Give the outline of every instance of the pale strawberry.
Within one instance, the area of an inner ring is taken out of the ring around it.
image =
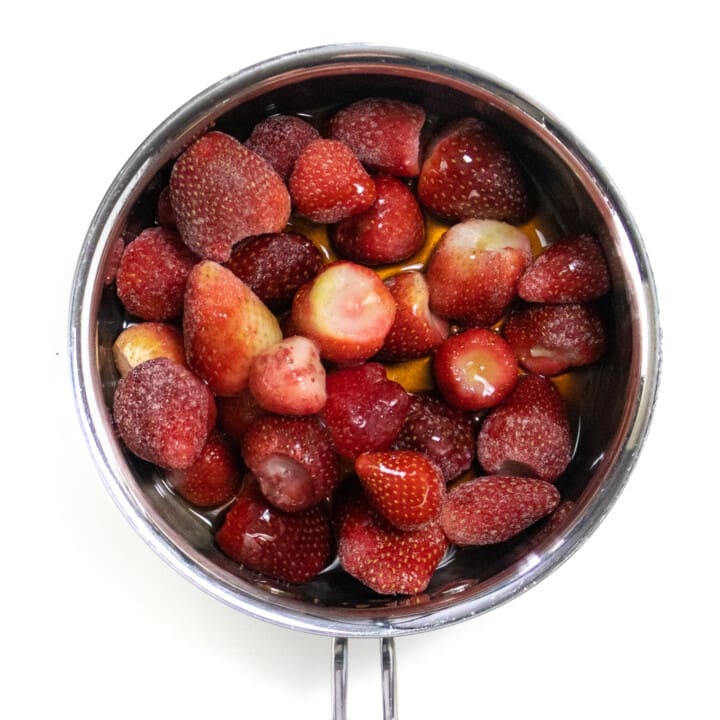
[[[180,329],[173,325],[153,322],[144,322],[128,327],[122,331],[113,344],[113,358],[117,369],[121,377],[125,377],[132,368],[147,360],[159,357],[166,357],[182,365],[186,365],[183,338]]]

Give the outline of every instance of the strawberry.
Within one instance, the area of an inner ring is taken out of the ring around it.
[[[248,236],[281,231],[287,223],[290,213],[290,199],[284,182],[267,161],[247,148],[230,135],[215,131],[206,134],[190,146],[177,160],[172,168],[170,180],[170,198],[178,229],[185,243],[201,257],[219,262],[227,262],[233,245]]]
[[[400,384],[387,379],[385,368],[378,363],[366,363],[359,366],[332,371],[326,378],[327,400],[321,415],[330,432],[335,448],[343,456],[352,460],[362,453],[389,449],[397,437],[404,422],[410,402],[409,397]]]
[[[449,326],[447,321],[439,317],[429,309],[429,293],[425,275],[415,269],[392,276],[384,282],[396,302],[397,310],[394,321],[377,358],[387,362],[398,362],[423,357],[436,349],[449,335]]]
[[[528,238],[522,231],[505,223],[492,220],[471,220],[453,226],[444,234],[430,258],[427,270],[427,277],[431,309],[440,316],[470,326],[482,327],[491,325],[500,320],[515,295],[518,280],[531,259],[531,247]]]
[[[235,395],[247,386],[251,361],[260,351],[281,340],[281,332],[276,318],[248,287],[229,270],[214,262],[205,260],[195,266],[188,279],[183,320],[186,356],[189,366],[206,382],[214,393],[221,396]]]
[[[397,450],[391,451],[364,453],[358,456],[355,461],[355,469],[363,489],[374,508],[395,528],[407,531],[417,530],[439,517],[441,505],[445,494],[445,482],[441,470],[426,456],[418,452]]]
[[[518,283],[518,295],[528,302],[557,303],[573,303],[586,302],[600,297],[608,292],[610,288],[609,272],[602,247],[590,234],[580,234],[566,237],[550,245],[527,269]]]
[[[241,450],[244,461],[257,477],[261,490],[270,503],[279,509],[289,512],[300,511],[317,504],[332,493],[339,479],[338,461],[329,434],[316,416],[290,417],[268,415],[258,419],[244,434],[241,445]]]
[[[287,583],[304,583],[315,577],[329,562],[332,546],[332,534],[329,519],[323,507],[316,506],[300,512],[290,513],[283,512],[270,505],[260,492],[256,480],[249,474],[245,480],[240,494],[227,514],[215,538],[220,549],[232,559],[250,569]]]
[[[421,592],[426,589],[434,571],[447,550],[448,543],[437,521],[429,523],[419,530],[407,532],[396,529],[380,516],[372,507],[359,489],[352,488],[344,493],[336,508],[336,517],[338,544],[338,556],[342,567],[352,576],[376,592],[382,594],[412,594]]]
[[[218,423],[225,432],[236,444],[240,444],[245,433],[255,421],[268,413],[257,402],[248,389],[241,391],[238,395],[231,397],[216,397]]]
[[[530,372],[545,375],[554,375],[565,371],[570,368],[591,364],[600,358],[606,350],[606,338],[602,320],[597,310],[588,305],[569,304],[565,305],[540,305],[530,306],[511,314],[503,327],[503,334],[522,366]]]
[[[446,339],[435,353],[433,369],[438,388],[446,401],[455,407],[465,410],[477,410],[492,407],[502,401],[514,387],[517,381],[518,368],[516,359],[510,346],[499,334],[486,329],[472,328]]]
[[[494,544],[508,540],[553,511],[560,501],[560,494],[555,486],[548,482],[524,477],[500,476],[489,476],[474,479],[454,486],[448,493],[441,511],[440,522],[443,531],[451,543],[462,546]]]
[[[469,117],[452,122],[433,140],[427,151],[419,177],[417,190],[419,199],[429,210],[450,221],[465,220],[476,218],[502,220],[518,225],[530,216],[531,206],[527,182],[519,165],[496,132],[486,122]]]
[[[321,139],[312,142],[305,147],[297,159],[289,180],[289,188],[294,211],[316,223],[334,223],[352,215],[368,209],[375,200],[375,187],[374,183],[350,148],[337,140]]]
[[[549,539],[561,528],[565,526],[567,520],[573,515],[575,508],[575,502],[567,500],[560,503],[555,509],[538,528],[529,541],[535,547],[541,543]]]
[[[335,363],[350,364],[361,362],[373,356],[382,346],[395,318],[396,306],[392,296],[377,275],[369,268],[347,261],[336,261],[325,266],[312,281],[302,286],[294,297],[292,311],[292,322],[296,332],[313,340],[318,347],[323,358]]]
[[[421,248],[425,239],[424,219],[414,195],[403,182],[389,176],[382,175],[374,178],[376,199],[372,206],[363,212],[341,220],[334,229],[332,236],[332,246],[340,256],[367,265],[375,265],[398,262],[411,256]]]
[[[182,365],[186,365],[182,333],[177,327],[165,323],[145,322],[129,327],[122,331],[113,344],[113,356],[116,367],[121,377],[125,377],[132,368],[147,360],[157,357],[166,357]]]
[[[258,123],[253,129],[245,144],[251,150],[267,160],[284,181],[288,180],[296,160],[303,149],[311,142],[320,138],[319,132],[311,125],[300,117],[287,115],[274,115]]]
[[[135,367],[119,383],[114,397],[113,410],[114,421],[121,438],[129,450],[140,458],[165,468],[188,468],[198,459],[216,419],[216,408],[212,395],[205,384],[186,368],[167,358],[161,357],[146,361]]]
[[[171,229],[176,229],[177,226],[170,198],[170,191],[169,186],[165,186],[160,192],[157,199],[156,214],[159,225]]]
[[[440,468],[446,481],[452,480],[470,468],[475,452],[475,437],[469,416],[464,412],[431,395],[411,395],[410,405],[405,421],[393,448],[400,450],[414,450],[425,454]]]
[[[121,257],[116,276],[117,292],[119,298],[129,313],[148,321],[162,321],[174,319],[182,314],[184,293],[188,275],[199,259],[184,245],[175,231],[158,227],[144,230],[126,246]]]
[[[515,388],[502,404],[490,411],[483,421],[477,442],[478,459],[487,473],[506,475],[527,475],[548,481],[553,481],[558,478],[568,465],[572,456],[572,448],[568,418],[562,397],[551,381],[540,375],[527,375],[519,378]]]
[[[308,238],[298,233],[275,233],[250,237],[243,240],[236,245],[226,266],[230,270],[251,288],[256,295],[273,311],[284,310],[288,308],[297,289],[316,275],[323,263],[321,253]]]
[[[171,470],[167,477],[176,492],[189,502],[200,507],[210,507],[227,502],[235,495],[241,484],[240,464],[226,437],[216,429],[211,432],[199,457],[189,468]]]
[[[365,98],[339,111],[329,120],[329,136],[350,146],[360,160],[372,170],[398,176],[414,177],[418,175],[420,168],[419,160],[420,134],[425,121],[425,110],[418,105],[393,99],[379,98]]]
[[[301,336],[292,336],[260,352],[252,361],[249,377],[249,388],[259,405],[270,412],[286,415],[304,415],[316,413],[322,409],[326,401],[325,379],[326,375],[317,348],[311,340]]]

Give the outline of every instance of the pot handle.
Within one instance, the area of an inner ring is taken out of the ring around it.
[[[346,700],[348,657],[348,638],[336,637],[333,640],[333,661],[332,684],[333,720],[346,720]],[[381,668],[383,707],[383,720],[397,720],[397,701],[395,647],[393,638],[381,638]]]

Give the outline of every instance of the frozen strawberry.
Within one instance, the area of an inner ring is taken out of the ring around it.
[[[190,368],[206,381],[213,392],[221,396],[235,395],[247,387],[250,365],[253,359],[260,351],[281,340],[281,332],[276,318],[248,287],[229,270],[212,261],[201,261],[193,270],[188,279],[183,320],[186,356]]]
[[[477,442],[478,459],[486,472],[501,475],[525,475],[548,481],[556,480],[569,464],[572,454],[570,431],[565,405],[561,395],[550,380],[540,375],[527,375],[520,377],[515,388],[502,404],[490,411],[483,421]]]
[[[170,193],[169,186],[165,186],[158,195],[156,212],[158,223],[165,228],[176,229],[176,222],[170,199]]]
[[[382,175],[374,178],[376,197],[374,204],[363,212],[344,219],[335,226],[332,236],[332,244],[339,256],[367,265],[376,265],[397,262],[410,257],[422,247],[425,237],[424,219],[414,195],[404,183],[390,176]]]
[[[392,296],[377,275],[369,268],[347,261],[336,261],[325,266],[315,278],[301,287],[295,295],[292,310],[292,322],[296,332],[313,340],[318,347],[323,359],[342,364],[358,363],[375,355],[382,346],[395,318],[396,306]]]
[[[403,426],[392,448],[400,450],[414,450],[425,454],[440,468],[446,481],[452,480],[470,468],[475,452],[475,437],[469,415],[459,409],[452,407],[440,399],[430,395],[411,396],[410,406]]]
[[[335,447],[342,456],[353,460],[362,453],[389,449],[396,439],[405,420],[411,399],[400,384],[387,379],[385,368],[381,364],[372,362],[357,366],[333,371],[328,374],[326,383],[327,401],[321,415],[330,432]]]
[[[255,236],[244,239],[233,248],[232,254],[226,266],[253,290],[258,297],[273,311],[283,310],[288,308],[297,289],[316,275],[323,263],[321,253],[308,238],[298,233],[277,233]]]
[[[115,423],[121,438],[129,450],[140,458],[165,468],[188,468],[198,459],[216,419],[216,409],[212,395],[205,384],[186,368],[167,358],[156,358],[142,363],[131,370],[119,383],[114,397],[113,412]]]
[[[255,479],[249,474],[245,479],[242,490],[224,520],[216,535],[216,541],[221,550],[232,559],[250,569],[287,583],[304,583],[316,576],[329,562],[332,546],[332,533],[329,519],[323,507],[316,506],[300,512],[288,513],[278,510],[268,503],[259,490]]]
[[[555,375],[570,368],[590,364],[598,360],[606,350],[606,338],[602,320],[596,309],[588,305],[570,304],[566,305],[541,305],[529,306],[511,314],[503,327],[503,334],[522,366],[530,372],[545,375]]]
[[[183,244],[175,231],[157,227],[146,229],[126,246],[121,258],[116,277],[118,297],[130,314],[151,321],[163,321],[177,318],[182,314],[184,293],[188,275],[199,259]]]
[[[420,201],[431,211],[450,221],[466,220],[475,218],[501,220],[516,224],[526,220],[531,211],[531,206],[527,182],[519,165],[499,136],[487,123],[475,118],[463,118],[448,125],[432,142],[426,154],[419,177],[417,190]]]
[[[282,231],[287,223],[290,213],[290,199],[284,182],[267,161],[227,134],[214,131],[206,134],[187,149],[174,164],[170,179],[170,197],[178,229],[185,243],[201,257],[219,262],[226,262],[235,243],[249,236]]]
[[[393,99],[381,98],[368,98],[358,101],[337,112],[329,121],[329,133],[332,138],[339,140],[350,146],[359,159],[372,170],[398,176],[414,177],[418,175],[420,168],[419,160],[420,134],[425,121],[425,111],[418,105]]]
[[[254,422],[268,413],[257,402],[248,389],[241,391],[238,395],[231,397],[220,397],[216,398],[218,424],[233,441],[239,446],[247,430]]]
[[[241,446],[244,461],[257,477],[262,493],[275,507],[288,512],[295,512],[316,505],[332,493],[339,479],[338,460],[328,432],[316,416],[286,417],[268,415],[259,419],[245,432]]]
[[[301,336],[293,336],[267,348],[254,357],[250,368],[249,389],[261,407],[271,412],[284,415],[306,415],[319,412],[325,404],[326,397],[325,382],[326,374],[317,348],[311,340]]]
[[[392,525],[401,530],[410,531],[419,529],[439,517],[441,505],[445,495],[445,480],[439,467],[423,454],[415,451],[396,450],[392,451],[365,453],[358,456],[355,461],[355,469],[363,489],[374,508]]]
[[[480,327],[492,325],[500,319],[515,296],[517,282],[531,259],[531,247],[527,236],[520,230],[505,223],[492,220],[472,220],[452,226],[443,236],[431,256],[427,270],[427,277],[431,309],[439,315],[465,325]]]
[[[349,574],[376,592],[382,594],[413,594],[425,590],[437,566],[447,550],[448,543],[437,521],[429,523],[419,530],[411,531],[402,531],[394,527],[374,510],[358,488],[351,488],[339,501],[336,514],[339,559],[342,566]]]
[[[345,218],[368,209],[375,200],[375,187],[374,183],[350,148],[337,140],[321,139],[307,145],[296,160],[289,182],[289,187],[293,208],[299,214],[316,223],[335,223]]]
[[[177,493],[190,503],[200,507],[211,507],[229,501],[239,489],[241,481],[241,463],[224,435],[216,429],[211,432],[198,459],[189,468],[172,470],[167,474],[170,482]]]
[[[567,500],[560,503],[556,508],[538,528],[537,532],[534,533],[530,541],[533,546],[537,546],[540,543],[550,538],[562,527],[573,514],[575,509],[575,502]]]
[[[180,364],[185,365],[185,357],[182,333],[177,327],[165,323],[145,322],[129,327],[122,331],[113,344],[113,356],[116,367],[121,377],[125,377],[132,368],[147,360],[159,357],[166,357]]]
[[[607,293],[610,288],[609,272],[603,251],[599,243],[589,233],[566,237],[550,245],[527,269],[518,283],[518,295],[528,302],[555,303],[580,303],[596,299]]]
[[[287,115],[274,115],[258,123],[253,129],[245,144],[250,149],[267,160],[284,181],[288,180],[296,160],[303,149],[311,142],[320,138],[319,132],[311,125],[300,117]]]
[[[477,410],[492,407],[501,402],[513,388],[517,381],[518,369],[517,361],[510,346],[500,335],[487,329],[471,328],[444,341],[435,354],[433,368],[437,385],[445,400],[452,405],[464,410]]]
[[[449,541],[459,546],[494,544],[508,540],[553,511],[560,501],[560,494],[555,486],[548,482],[531,478],[506,476],[487,476],[458,484],[449,491],[445,500],[440,517],[440,524]]]
[[[449,335],[449,323],[435,314],[429,308],[429,293],[425,275],[418,271],[412,270],[393,275],[385,281],[385,285],[392,295],[397,305],[397,310],[393,324],[378,355],[378,359],[388,362],[398,362],[423,357],[436,349]]]

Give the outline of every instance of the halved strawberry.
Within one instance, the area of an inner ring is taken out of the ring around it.
[[[336,514],[339,559],[342,566],[348,573],[376,592],[383,594],[414,594],[425,590],[437,566],[447,550],[448,543],[437,521],[431,522],[418,530],[406,532],[395,528],[373,509],[359,488],[350,488],[337,503]]]
[[[429,261],[427,275],[431,309],[440,316],[466,325],[480,327],[492,325],[500,319],[515,296],[517,282],[531,259],[531,247],[527,236],[520,230],[506,223],[490,220],[471,220],[453,226],[445,233],[436,247]]]
[[[420,452],[395,450],[391,451],[364,453],[358,456],[355,461],[355,469],[363,489],[374,508],[389,522],[398,529],[408,531],[416,530],[439,517],[441,505],[445,494],[445,482],[441,470],[426,456]]]
[[[607,346],[604,326],[600,315],[593,306],[577,304],[562,305],[543,305],[529,306],[511,314],[503,327],[503,334],[522,366],[530,372],[545,375],[555,375],[568,369],[593,363],[603,355]]]
[[[376,199],[372,206],[363,212],[340,221],[334,229],[332,235],[332,245],[340,256],[367,265],[375,265],[398,262],[409,257],[419,250],[425,239],[424,219],[414,195],[404,183],[386,174],[374,178]]]
[[[297,159],[288,183],[293,207],[296,212],[314,222],[321,223],[334,223],[352,215],[368,209],[375,200],[375,184],[352,151],[347,145],[335,140],[321,139],[312,142],[305,147]]]
[[[477,410],[495,406],[505,398],[516,384],[518,371],[517,361],[510,346],[499,334],[486,329],[472,328],[446,339],[435,353],[433,368],[438,388],[447,402],[456,407],[466,410]]]
[[[377,358],[387,362],[397,362],[422,357],[433,351],[449,336],[449,323],[431,311],[429,307],[429,291],[424,274],[418,271],[412,270],[393,275],[385,281],[385,285],[392,295],[397,305],[397,311],[393,323]]]
[[[387,173],[391,175],[413,177],[418,175],[420,168],[419,162],[420,134],[425,121],[425,110],[416,104],[385,98],[366,98],[338,111],[329,122],[329,133],[332,138],[342,141],[350,146],[360,160],[374,171]]]
[[[459,546],[493,544],[508,540],[553,511],[560,501],[560,493],[552,483],[530,478],[506,476],[486,476],[455,485],[447,494],[440,516],[440,524],[449,541]]]
[[[304,583],[316,576],[329,562],[332,546],[332,533],[329,519],[323,507],[317,506],[296,513],[287,513],[277,509],[268,503],[259,490],[255,479],[249,474],[245,479],[242,490],[224,520],[216,535],[216,541],[221,550],[232,559],[250,569],[289,583]]]
[[[590,234],[580,234],[566,237],[550,245],[527,269],[518,283],[518,295],[526,301],[548,303],[580,303],[596,299],[607,293],[610,287],[609,273],[602,247]]]
[[[488,473],[504,475],[526,475],[548,481],[553,481],[558,478],[570,462],[572,451],[569,423],[563,398],[550,380],[540,375],[528,375],[520,377],[515,388],[502,404],[491,410],[484,419],[477,441],[478,460]]]
[[[332,493],[339,480],[338,460],[328,432],[316,416],[290,417],[267,415],[257,420],[245,433],[242,440],[241,449],[244,461],[257,477],[262,493],[275,507],[288,512],[297,512],[317,504]]]
[[[452,122],[433,140],[426,154],[418,182],[418,195],[421,202],[436,214],[451,221],[479,218],[502,220],[517,224],[526,220],[531,211],[528,184],[520,167],[508,148],[493,128],[484,121],[470,117]]]
[[[345,457],[353,459],[362,453],[389,449],[399,434],[409,408],[409,397],[400,384],[387,379],[385,368],[378,363],[366,363],[359,366],[337,370],[329,373],[326,380],[327,400],[321,415],[331,434],[333,442],[338,452]]]
[[[469,415],[457,408],[450,406],[442,400],[431,395],[413,395],[410,400],[410,406],[403,426],[392,448],[400,450],[414,450],[425,454],[440,468],[446,481],[452,480],[470,468],[475,452],[475,437]]]
[[[219,262],[227,262],[233,245],[247,236],[282,231],[290,216],[290,199],[284,182],[267,161],[227,134],[213,131],[200,138],[179,157],[173,166],[170,179],[170,196],[177,227],[185,243],[201,257]]]
[[[276,318],[248,287],[229,270],[212,261],[203,261],[194,267],[188,279],[183,320],[186,356],[190,368],[206,381],[213,392],[221,396],[235,395],[247,387],[250,364],[258,352],[283,339]]]
[[[325,266],[315,278],[301,287],[293,299],[292,322],[296,332],[313,340],[318,347],[323,358],[336,363],[349,364],[360,362],[373,356],[382,346],[395,318],[396,306],[392,296],[377,275],[369,268],[347,261],[336,261]]]

